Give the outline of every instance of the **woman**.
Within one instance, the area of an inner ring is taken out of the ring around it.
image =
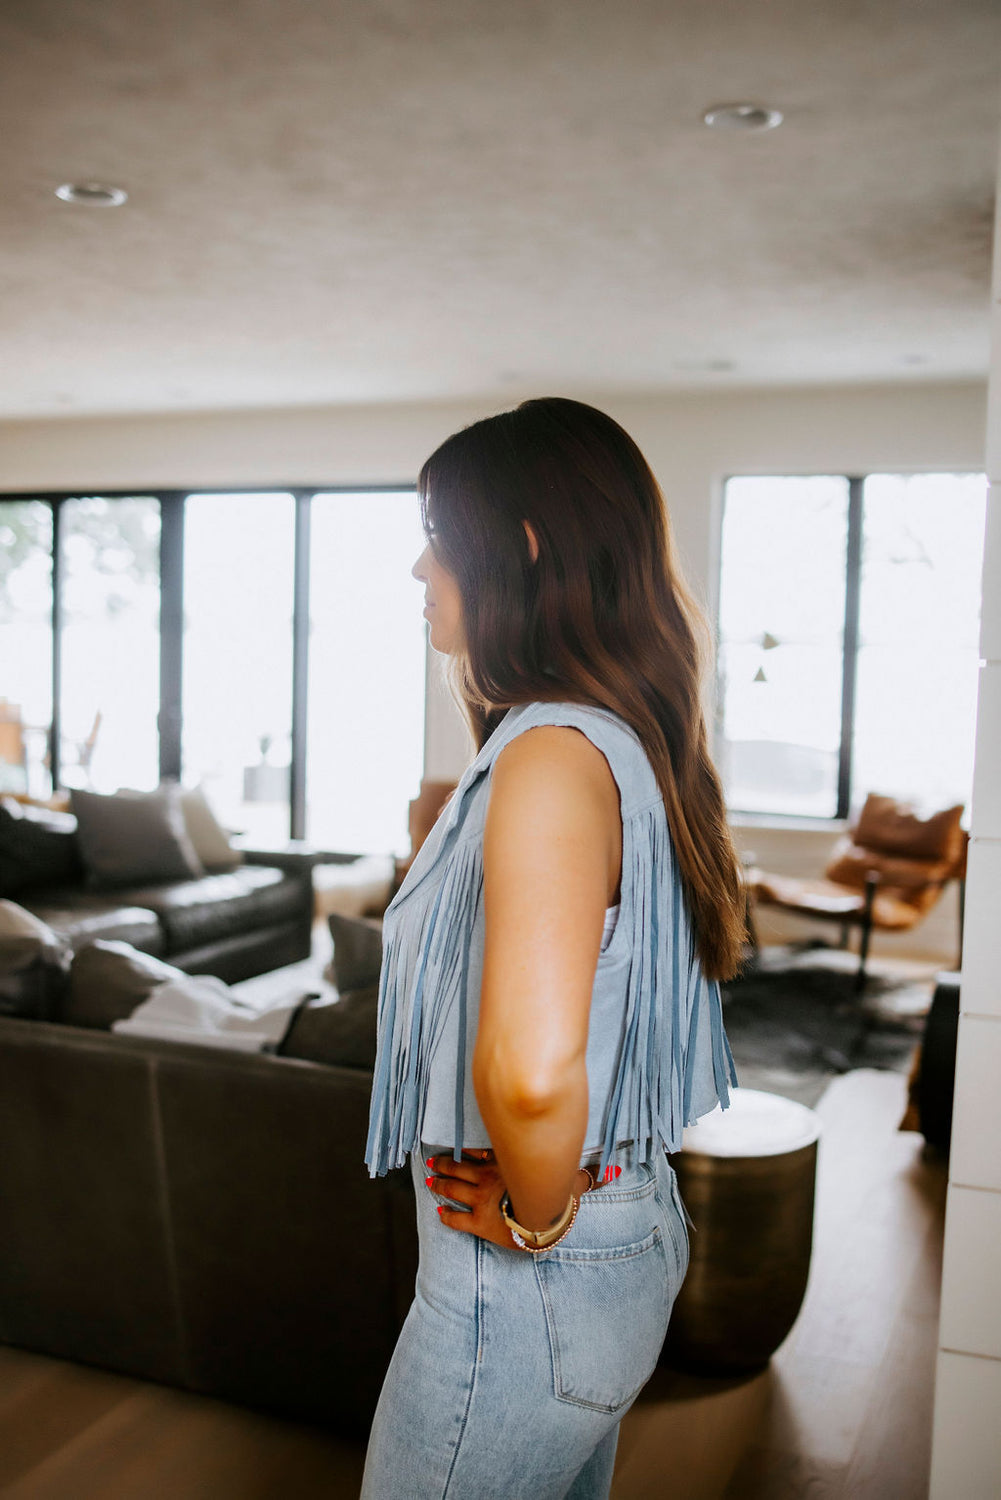
[[[735,972],[744,927],[739,875],[700,708],[696,613],[672,560],[667,518],[656,481],[634,442],[609,416],[574,400],[534,400],[454,434],[425,463],[418,486],[428,544],[412,571],[424,584],[432,647],[445,654],[479,750],[386,911],[377,1057],[366,1159],[372,1176],[409,1161],[417,1194],[420,1259],[415,1296],[380,1394],[366,1461],[362,1500],[591,1500],[608,1496],[620,1420],[653,1371],[689,1258],[686,1218],[666,1151],[680,1148],[683,1126],[728,1099],[736,1074],[723,1027],[718,980]]]

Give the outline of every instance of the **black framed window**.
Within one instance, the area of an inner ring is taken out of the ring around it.
[[[843,819],[868,791],[878,791],[939,807],[970,800],[979,655],[979,618],[987,487],[983,474],[734,476],[724,484],[718,627],[717,756],[732,811]]]
[[[346,850],[405,853],[407,803],[418,791],[423,762],[426,628],[410,566],[424,545],[415,490],[402,486],[344,490],[202,490],[96,495],[0,496],[0,790],[46,797],[56,788],[78,785],[101,791],[150,787],[166,777],[201,786],[225,825],[268,841],[292,835]]]
[[[55,513],[52,505],[41,499],[24,498],[0,504],[0,792],[28,792],[47,795],[51,788],[48,766],[49,743],[53,728],[55,698],[53,691],[54,670],[53,571]]]

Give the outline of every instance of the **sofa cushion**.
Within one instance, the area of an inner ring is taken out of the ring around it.
[[[126,942],[99,939],[85,944],[74,955],[70,969],[69,982],[58,1018],[63,1024],[108,1030],[114,1021],[130,1016],[137,1006],[148,998],[156,986],[167,980],[185,977],[180,970],[136,949]]]
[[[751,873],[748,883],[750,891],[758,899],[809,915],[826,918],[850,920],[862,916],[865,904],[864,892],[822,878],[810,879],[782,875],[757,869]],[[872,913],[875,927],[893,931],[906,931],[914,926],[923,908],[892,893],[876,892]]]
[[[76,819],[70,814],[19,802],[10,796],[0,799],[0,896],[11,897],[34,887],[83,880],[83,868],[78,844]]]
[[[161,885],[131,887],[122,894],[133,904],[147,907],[158,916],[165,936],[167,956],[231,936],[304,916],[303,880],[309,875],[289,875],[276,867],[246,864],[230,872],[203,876],[199,879]]]
[[[327,920],[333,942],[333,956],[327,973],[331,981],[341,993],[379,983],[382,960],[382,923],[376,920],[331,913]]]
[[[44,891],[23,893],[20,903],[42,920],[68,942],[74,951],[96,939],[122,940],[148,953],[161,954],[165,946],[163,932],[155,912],[132,903],[124,892],[118,899],[73,887],[60,887]]]
[[[323,998],[312,1000],[302,1006],[294,1018],[283,1042],[277,1049],[281,1055],[332,1065],[373,1070],[375,1065],[377,1030],[378,985],[342,992],[337,999]]]
[[[920,859],[881,853],[873,849],[861,847],[846,837],[837,842],[824,872],[825,879],[864,891],[868,872],[878,874],[881,892],[891,892],[903,900],[923,902],[931,885],[931,901],[937,898],[937,886],[950,877],[955,862],[945,859]]]
[[[72,787],[71,806],[77,821],[77,834],[88,887],[94,891],[144,881],[166,881],[198,878],[205,873],[185,828],[178,784],[166,783],[154,793],[103,795]]]

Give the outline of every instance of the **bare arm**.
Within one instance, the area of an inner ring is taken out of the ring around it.
[[[540,726],[517,737],[496,759],[484,834],[485,952],[473,1072],[474,1090],[516,1218],[528,1228],[547,1228],[562,1212],[572,1191],[581,1189],[577,1173],[588,1117],[588,1088],[585,1062],[591,998],[605,911],[618,884],[621,864],[621,825],[616,784],[605,759],[584,734],[565,726]]]

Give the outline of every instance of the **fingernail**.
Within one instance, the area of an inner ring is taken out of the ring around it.
[[[430,1188],[432,1186],[434,1178],[430,1175],[425,1177],[425,1181],[426,1185]]]
[[[441,1215],[444,1210],[444,1205],[437,1205],[437,1212]]]
[[[426,1159],[426,1165],[430,1167],[434,1165],[434,1157],[430,1157]]]

